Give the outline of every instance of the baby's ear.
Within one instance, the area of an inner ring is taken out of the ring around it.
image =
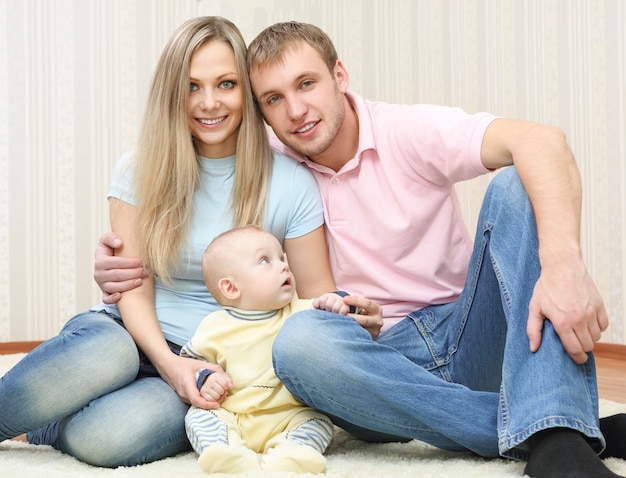
[[[228,277],[220,279],[218,285],[221,292],[226,299],[231,300],[235,300],[239,298],[241,294],[240,290],[238,288],[233,278]]]

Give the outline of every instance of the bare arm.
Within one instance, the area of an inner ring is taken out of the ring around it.
[[[298,296],[302,298],[309,298],[318,297],[328,291],[337,290],[336,286],[330,270],[327,245],[325,235],[325,230],[323,225],[310,233],[294,239],[287,239],[284,246],[286,251],[290,267],[295,276]],[[348,306],[353,305],[362,309],[361,314],[351,314],[359,324],[369,332],[375,340],[378,336],[383,325],[382,314],[382,308],[368,299],[349,296],[343,298]]]
[[[299,298],[312,298],[326,291],[335,289],[335,284],[331,274],[327,251],[324,227],[319,228],[303,236],[292,239],[286,239],[284,245],[291,268],[295,275]],[[121,237],[113,231],[102,235],[95,252],[94,278],[103,293],[103,301],[110,304],[117,303],[120,299],[123,293],[141,285],[145,272],[138,256],[121,256],[114,251],[124,246]]]
[[[311,298],[319,296],[325,292],[337,289],[330,270],[324,227],[321,226],[306,235],[284,241],[284,247],[290,267],[295,277],[297,290],[299,298]]]
[[[587,355],[608,325],[608,320],[603,302],[585,266],[580,248],[581,182],[577,166],[572,152],[562,131],[556,128],[520,121],[497,119],[488,127],[484,138],[481,152],[483,164],[490,169],[514,164],[531,201],[535,215],[538,233],[541,274],[536,284],[530,304],[527,331],[532,352],[540,347],[543,321],[546,317],[551,321],[567,352],[577,364],[586,362]]]
[[[145,272],[139,258],[124,257],[115,254],[115,250],[123,246],[121,238],[113,232],[107,232],[102,235],[95,252],[94,275],[94,279],[102,291],[103,302],[109,304],[114,304],[118,302],[122,295],[121,293],[132,289],[141,285]]]
[[[158,371],[161,376],[177,393],[182,400],[203,408],[209,408],[212,404],[201,396],[196,386],[195,375],[199,369],[205,368],[220,369],[217,366],[198,360],[176,356],[170,349],[164,337],[157,319],[156,311],[154,305],[154,285],[152,277],[146,276],[140,286],[125,292],[117,304],[126,328],[137,344],[147,356]],[[136,257],[140,256],[138,248],[134,239],[133,228],[134,207],[117,199],[111,199],[110,210],[112,228],[120,237],[124,237],[124,245],[116,250],[116,254],[122,257]]]

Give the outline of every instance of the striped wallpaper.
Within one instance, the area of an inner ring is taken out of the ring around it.
[[[401,103],[423,102],[460,106],[470,112],[486,110],[499,115],[548,123],[564,129],[578,159],[584,186],[582,243],[587,264],[604,297],[612,322],[602,341],[626,344],[626,2],[619,0],[314,0],[0,0],[0,341],[41,340],[53,335],[67,319],[100,299],[93,281],[93,254],[99,235],[108,228],[107,186],[115,159],[133,147],[150,76],[164,42],[178,25],[190,17],[208,14],[226,16],[240,27],[247,42],[271,22],[294,19],[316,23],[331,35],[351,76],[351,88],[369,98]],[[458,187],[468,225],[473,228],[488,176]]]

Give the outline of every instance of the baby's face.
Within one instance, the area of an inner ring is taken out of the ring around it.
[[[258,231],[248,236],[242,245],[241,252],[237,259],[239,263],[236,279],[238,286],[242,293],[241,308],[249,310],[272,310],[282,308],[292,300],[295,294],[295,280],[290,270],[284,251],[276,238],[267,232]]]

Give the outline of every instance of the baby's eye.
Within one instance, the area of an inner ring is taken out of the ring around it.
[[[265,257],[264,257],[260,259],[260,264],[269,264],[270,262],[269,258]]]

